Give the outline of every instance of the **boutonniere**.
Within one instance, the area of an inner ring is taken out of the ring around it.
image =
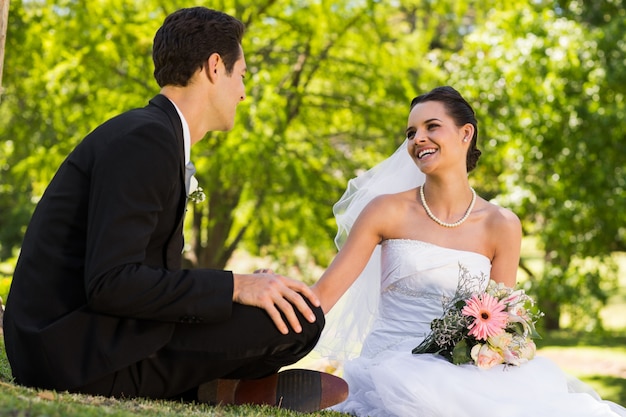
[[[199,184],[195,176],[191,176],[190,183],[189,191],[188,200],[196,204],[205,201],[206,196],[202,188]]]

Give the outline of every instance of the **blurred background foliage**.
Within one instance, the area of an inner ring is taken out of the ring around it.
[[[187,220],[187,265],[220,268],[230,265],[237,250],[262,257],[312,283],[334,256],[332,204],[340,198],[348,180],[388,156],[402,141],[411,98],[438,85],[454,85],[475,108],[479,122],[479,144],[484,154],[470,180],[481,196],[514,210],[522,220],[526,237],[520,269],[521,284],[538,298],[550,330],[564,326],[601,329],[600,310],[617,290],[619,269],[614,256],[626,250],[626,16],[624,0],[520,0],[513,2],[501,0],[218,0],[209,2],[178,0],[11,0],[0,106],[0,295],[6,297],[12,271],[31,212],[61,161],[85,135],[103,121],[123,111],[144,105],[159,90],[152,76],[151,46],[153,35],[166,15],[178,8],[201,5],[225,11],[241,19],[248,26],[243,45],[248,66],[247,98],[239,108],[234,130],[226,133],[211,133],[191,151],[198,177],[208,200],[191,207]]]

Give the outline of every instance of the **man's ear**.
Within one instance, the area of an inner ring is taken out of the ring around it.
[[[216,82],[215,81],[218,75],[218,67],[222,61],[220,55],[216,53],[210,55],[207,61],[206,70],[208,79],[212,82]]]

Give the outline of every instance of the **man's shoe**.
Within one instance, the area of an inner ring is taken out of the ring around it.
[[[348,385],[344,380],[331,374],[311,370],[299,369],[290,369],[261,379],[251,380],[233,380],[221,379],[205,383],[198,387],[198,400],[205,403],[226,405],[230,404],[239,405],[245,404],[268,405],[295,411],[307,413],[324,409],[344,401],[348,395]]]

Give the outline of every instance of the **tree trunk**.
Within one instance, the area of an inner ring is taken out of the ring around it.
[[[3,93],[2,80],[3,68],[4,64],[5,44],[8,22],[9,0],[0,0],[0,99]]]
[[[544,300],[541,304],[541,308],[544,314],[545,314],[542,320],[546,330],[560,330],[560,308],[559,303],[552,300]]]

